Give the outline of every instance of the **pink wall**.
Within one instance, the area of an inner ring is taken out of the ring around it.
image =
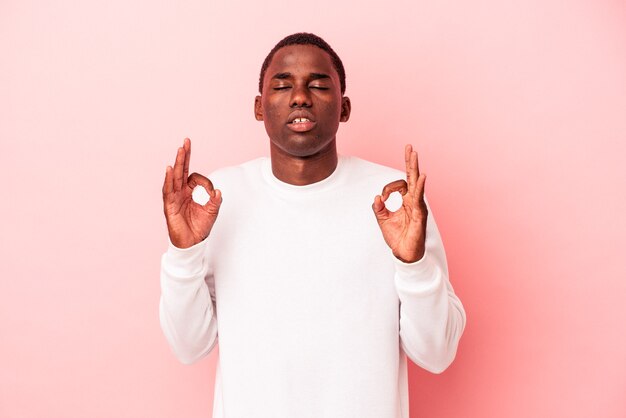
[[[195,366],[184,366],[176,362],[160,332],[157,315],[159,258],[167,243],[159,193],[164,171],[185,135],[195,140],[192,170],[204,172],[268,153],[263,125],[254,120],[252,110],[259,67],[267,51],[284,35],[304,29],[324,36],[342,56],[348,72],[348,92],[353,104],[352,118],[339,132],[340,151],[401,168],[403,144],[412,141],[420,152],[421,165],[429,175],[427,190],[448,250],[452,281],[467,310],[468,323],[456,362],[443,375],[432,375],[410,365],[411,417],[626,417],[626,337],[625,326],[626,171],[621,165],[626,149],[626,7],[622,1],[530,0],[506,5],[499,0],[390,3],[386,9],[328,1],[292,5],[276,0],[240,5],[225,2],[113,1],[104,2],[4,0],[0,5],[0,132],[2,164],[0,303],[0,417],[210,417],[216,351]]]

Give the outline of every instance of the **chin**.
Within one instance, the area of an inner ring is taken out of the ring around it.
[[[288,141],[287,143],[272,143],[275,147],[279,148],[282,152],[295,157],[303,158],[312,157],[330,149],[334,149],[335,140],[323,141],[323,142],[316,138],[313,139],[309,138],[297,138],[297,139]]]

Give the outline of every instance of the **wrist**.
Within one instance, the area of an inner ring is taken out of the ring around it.
[[[187,249],[192,247],[204,241],[208,237],[190,237],[188,236],[182,237],[176,234],[174,234],[168,231],[170,244],[179,249]]]
[[[419,261],[423,258],[425,253],[425,249],[420,250],[422,251],[418,251],[414,253],[406,254],[402,254],[395,252],[397,251],[392,251],[392,255],[393,254],[395,258],[404,263],[408,264],[415,263]]]

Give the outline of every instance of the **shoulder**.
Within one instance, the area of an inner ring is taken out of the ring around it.
[[[218,188],[223,187],[222,185],[227,185],[240,183],[248,181],[251,179],[258,179],[262,165],[267,158],[268,157],[261,157],[243,163],[241,164],[220,168],[212,172],[209,176],[210,180],[214,183],[214,186]]]
[[[342,156],[346,173],[345,178],[345,184],[353,192],[357,194],[367,196],[368,200],[377,194],[380,194],[384,186],[394,181],[402,179],[406,179],[406,173],[396,169],[376,163],[352,156]]]
[[[374,181],[380,181],[389,182],[400,179],[404,179],[406,177],[406,173],[397,169],[386,166],[359,158],[352,156],[341,156],[345,159],[347,170],[351,178],[352,182],[365,181],[369,182]]]

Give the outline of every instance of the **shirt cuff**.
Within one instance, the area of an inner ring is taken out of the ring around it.
[[[403,291],[413,293],[419,293],[428,294],[437,291],[442,284],[442,274],[441,269],[426,250],[425,254],[420,260],[410,263],[406,263],[398,259],[394,255],[394,263],[396,272],[395,279],[396,286],[398,291]]]
[[[205,252],[207,244],[207,239],[204,240],[188,248],[178,248],[168,239],[168,247],[166,252],[163,256],[164,267],[176,276],[194,276],[202,271],[202,262]]]

